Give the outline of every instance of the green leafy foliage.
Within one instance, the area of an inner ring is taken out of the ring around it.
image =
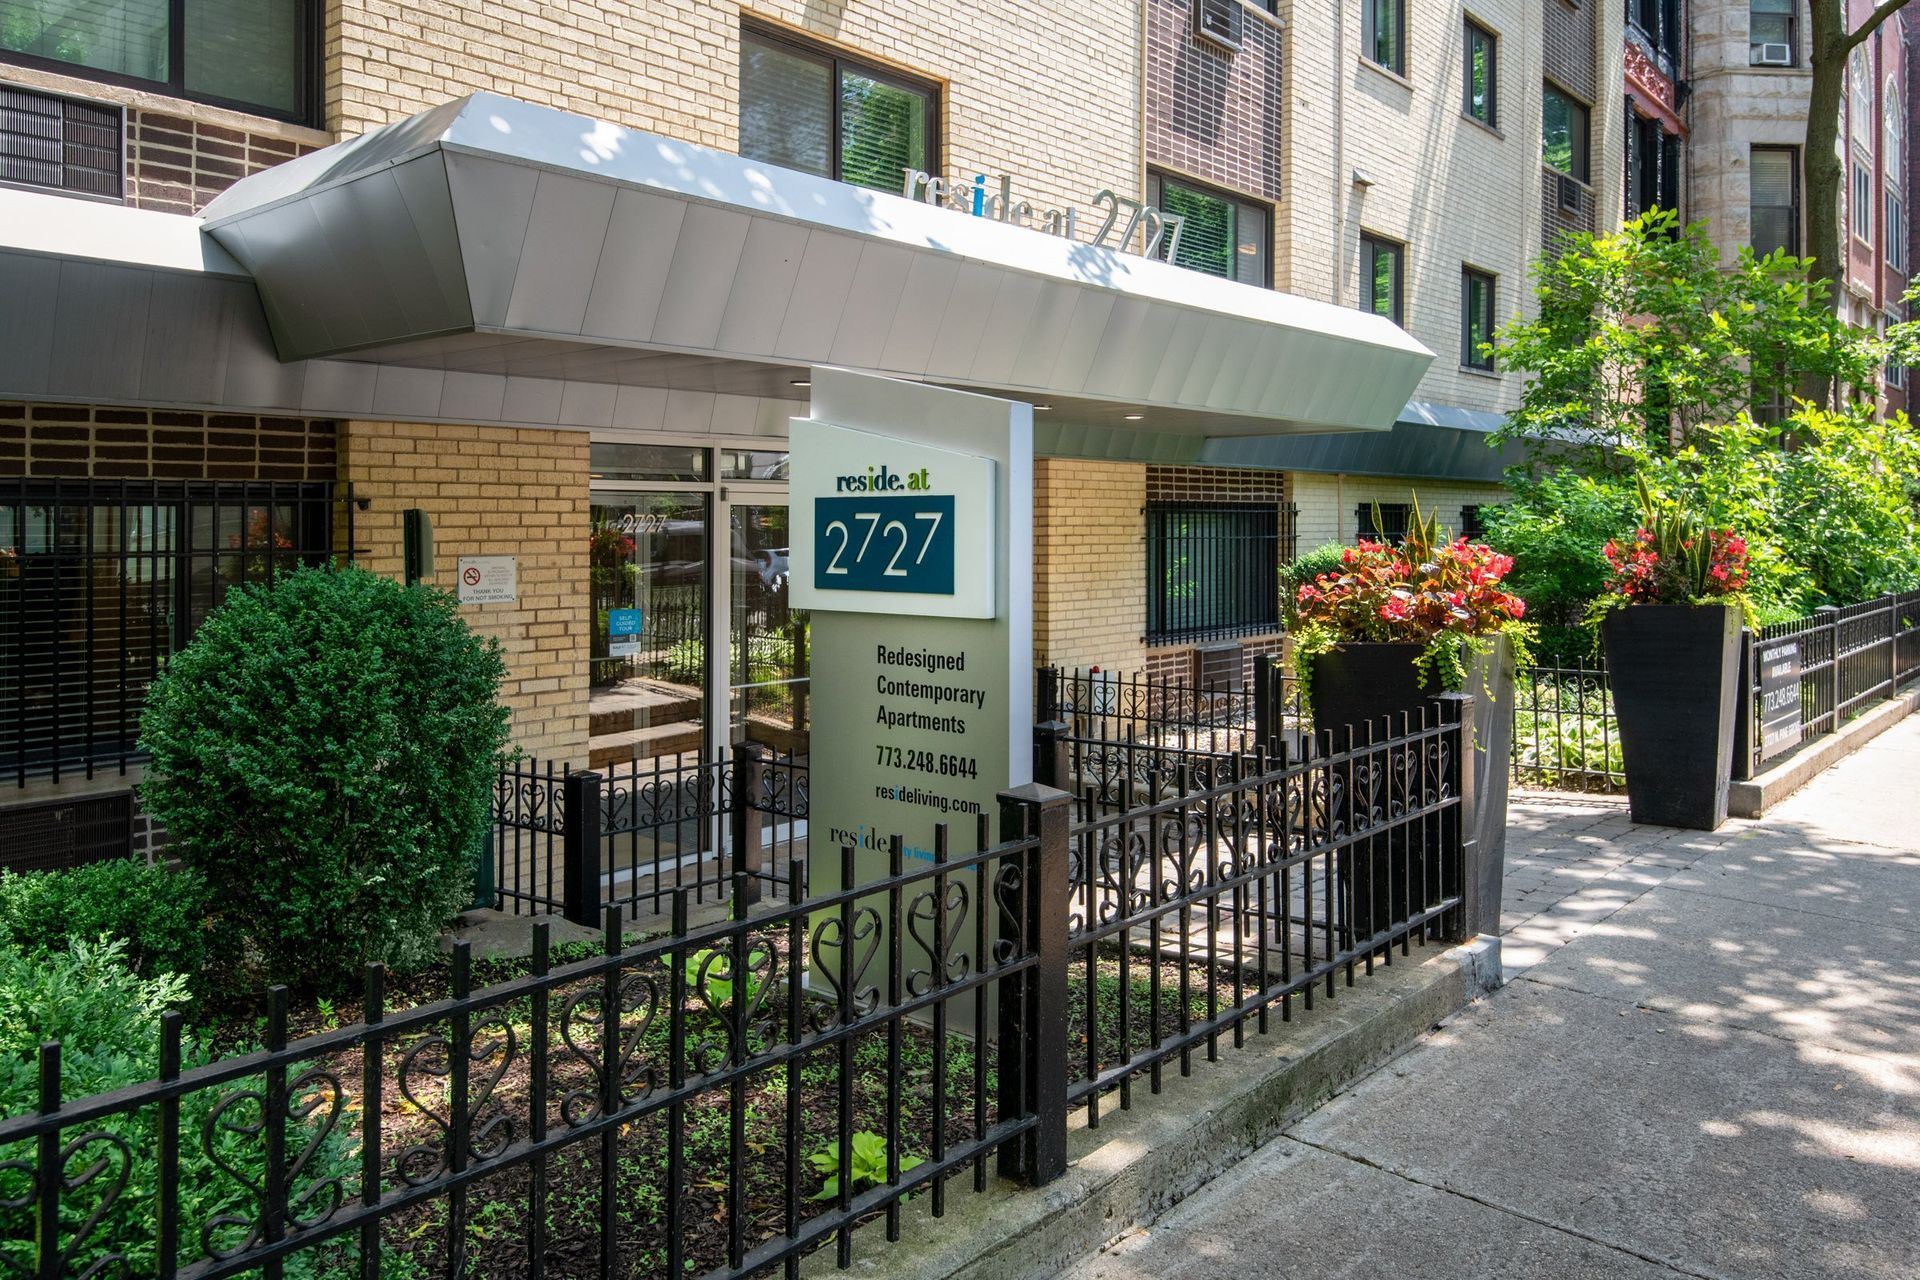
[[[1297,621],[1295,609],[1299,587],[1313,583],[1323,575],[1340,573],[1346,545],[1338,542],[1328,542],[1314,548],[1284,565],[1280,572],[1282,607],[1291,631]]]
[[[22,952],[63,951],[75,940],[115,939],[124,944],[127,962],[141,975],[182,974],[199,981],[208,973],[212,905],[206,880],[196,872],[153,864],[137,859],[114,859],[61,871],[20,874],[0,871],[0,944]]]
[[[885,1184],[888,1176],[887,1162],[888,1144],[884,1136],[868,1131],[858,1131],[851,1135],[851,1168],[849,1190],[856,1192],[864,1187]],[[816,1201],[834,1200],[839,1196],[841,1171],[838,1145],[821,1150],[808,1157],[808,1162],[817,1172],[826,1176],[823,1188],[811,1198]],[[920,1158],[902,1154],[899,1160],[900,1172],[905,1173],[924,1162]]]
[[[1568,459],[1587,472],[1628,472],[1643,458],[1663,456],[1686,444],[1699,426],[1730,420],[1750,405],[1783,398],[1809,376],[1867,385],[1888,354],[1888,344],[1842,323],[1807,276],[1809,261],[1780,253],[1757,259],[1745,248],[1731,265],[1722,263],[1703,222],[1683,227],[1669,211],[1655,210],[1606,235],[1567,234],[1557,253],[1538,258],[1532,270],[1538,315],[1514,320],[1499,332],[1499,349],[1506,368],[1530,375],[1520,403],[1495,438],[1523,441],[1549,459]]]
[[[1610,571],[1602,549],[1608,541],[1628,537],[1636,525],[1633,485],[1613,476],[1585,476],[1571,470],[1557,470],[1533,479],[1523,473],[1509,477],[1515,496],[1512,502],[1486,508],[1487,541],[1514,560],[1505,585],[1527,602],[1529,619],[1538,627],[1540,653],[1551,662],[1591,654],[1595,641],[1585,622],[1589,603],[1603,593]]]
[[[153,757],[142,800],[173,837],[170,851],[205,876],[225,921],[242,937],[267,977],[309,988],[343,982],[369,960],[412,969],[434,956],[440,930],[471,898],[473,853],[482,835],[510,714],[496,699],[504,668],[497,642],[474,635],[458,615],[451,595],[357,571],[310,570],[231,595],[151,687],[141,743]]]
[[[66,1099],[110,1091],[156,1078],[160,1014],[186,1000],[186,980],[174,974],[143,977],[132,970],[125,942],[77,940],[64,950],[31,954],[0,946],[0,1118],[30,1113],[38,1107],[38,1049],[48,1039],[61,1041],[61,1089]],[[67,1165],[71,1174],[104,1160],[102,1176],[61,1198],[61,1242],[71,1247],[124,1165],[127,1184],[77,1248],[67,1274],[81,1274],[97,1263],[109,1274],[152,1275],[158,1272],[156,1229],[159,1107],[155,1104],[88,1125],[113,1137],[86,1143]],[[218,1110],[221,1100],[234,1090],[263,1089],[264,1080],[243,1078],[214,1090],[189,1091],[181,1100],[179,1189],[184,1252],[197,1253],[201,1231],[225,1214],[245,1223],[258,1211],[254,1193],[214,1160],[258,1181],[265,1164],[261,1135],[241,1131],[261,1120],[257,1098]],[[295,1202],[310,1189],[317,1192],[305,1210],[310,1217],[327,1203],[325,1185],[332,1178],[352,1187],[358,1155],[343,1134],[347,1125],[322,1133],[329,1107],[323,1085],[295,1089],[294,1112],[319,1096],[313,1116],[287,1123],[287,1150],[298,1152],[312,1142],[315,1149],[290,1189]],[[26,1175],[20,1168],[0,1168],[0,1271],[31,1272],[36,1231]],[[350,1272],[353,1266],[337,1244],[288,1257],[286,1275],[302,1280]],[[238,1247],[246,1228],[213,1225],[213,1243],[222,1250]],[[202,1046],[188,1040],[182,1052],[188,1069],[207,1061]],[[0,1147],[0,1163],[33,1158],[30,1146]],[[104,1261],[114,1251],[127,1257],[123,1272]]]

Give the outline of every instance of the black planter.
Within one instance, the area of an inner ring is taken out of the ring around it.
[[[1634,822],[1702,830],[1716,830],[1727,818],[1735,714],[1740,614],[1733,606],[1637,605],[1609,613],[1602,627],[1609,681],[1619,728],[1631,817]]]
[[[1423,687],[1415,661],[1421,646],[1404,643],[1352,643],[1312,660],[1310,685],[1317,744],[1323,749],[1331,732],[1334,751],[1346,748],[1349,728],[1356,746],[1400,734],[1403,724],[1418,726],[1423,714],[1430,725],[1439,711],[1432,700],[1446,690]],[[1507,753],[1511,739],[1513,664],[1510,646],[1498,636],[1493,651],[1470,660],[1466,691],[1475,696],[1476,832],[1483,851],[1479,869],[1492,879],[1491,900],[1496,905],[1505,831]],[[1338,870],[1349,915],[1346,924],[1353,942],[1386,930],[1413,910],[1411,894],[1439,885],[1439,848],[1416,848],[1416,831],[1405,827],[1371,838],[1338,858]]]

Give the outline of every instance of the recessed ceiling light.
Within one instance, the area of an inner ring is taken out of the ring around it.
[[[1134,413],[1125,415],[1125,420],[1130,421],[1138,421],[1144,418],[1143,414]]]
[[[810,379],[794,379],[790,381],[790,385],[796,387],[809,387],[812,385]]]

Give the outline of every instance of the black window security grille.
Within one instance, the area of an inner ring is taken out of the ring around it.
[[[1356,530],[1359,538],[1396,544],[1404,540],[1411,520],[1411,505],[1403,503],[1360,503],[1356,509]],[[1376,524],[1375,511],[1376,504],[1379,512],[1379,520]]]
[[[1155,173],[1149,173],[1148,202],[1181,222],[1177,243],[1172,235],[1165,237],[1163,253],[1171,252],[1174,264],[1246,284],[1271,287],[1270,206]]]
[[[1463,111],[1469,117],[1491,127],[1497,127],[1497,41],[1491,32],[1469,19],[1465,21],[1464,37],[1465,61]]]
[[[138,728],[148,685],[234,585],[267,581],[302,564],[324,563],[333,556],[334,492],[330,484],[252,482],[31,480],[0,481],[0,774],[28,777],[126,766],[138,759]],[[348,523],[346,546],[351,547],[350,502],[344,502]]]
[[[1487,508],[1481,504],[1464,504],[1462,507],[1461,522],[1459,530],[1460,535],[1474,541],[1483,540],[1486,534],[1485,512]]]
[[[0,85],[0,183],[55,189],[108,200],[119,200],[123,193],[123,114],[120,108]]]
[[[319,0],[0,0],[0,60],[218,105],[258,115],[317,125],[323,122],[323,47]]]
[[[901,192],[908,170],[938,174],[938,93],[934,85],[843,56],[833,49],[746,24],[742,29],[740,95],[742,156],[878,190]]]
[[[1147,507],[1148,611],[1148,642],[1153,643],[1224,638],[1279,630],[1278,568],[1292,552],[1281,543],[1291,540],[1291,512],[1270,504],[1154,503]]]

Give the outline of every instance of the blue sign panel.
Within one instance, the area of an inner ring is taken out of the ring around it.
[[[814,586],[818,589],[953,595],[955,590],[955,497],[951,495],[824,497],[815,499],[814,530]]]
[[[640,635],[642,628],[642,611],[638,608],[617,608],[608,610],[608,631],[610,637],[635,636]]]

